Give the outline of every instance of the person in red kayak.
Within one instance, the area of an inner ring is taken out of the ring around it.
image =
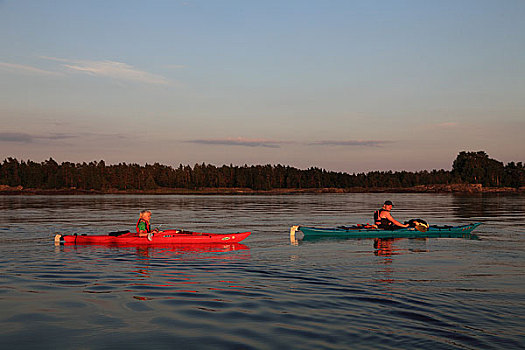
[[[405,228],[410,226],[407,224],[403,224],[394,219],[390,213],[394,204],[390,200],[386,200],[382,208],[374,212],[374,223],[378,228],[387,229],[393,230],[397,227]]]
[[[151,213],[152,212],[148,210],[144,210],[140,212],[140,215],[136,225],[136,230],[139,235],[139,237],[147,237],[151,240],[153,233],[156,233],[161,232],[157,229],[156,229],[152,231],[150,227]]]

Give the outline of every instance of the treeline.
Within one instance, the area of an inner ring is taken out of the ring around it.
[[[410,172],[404,171],[377,171],[353,174],[329,171],[313,167],[306,170],[301,170],[290,166],[276,165],[229,166],[225,165],[218,167],[208,164],[196,164],[192,167],[181,165],[176,168],[157,163],[143,165],[122,163],[115,165],[106,165],[103,160],[86,163],[57,162],[51,158],[43,162],[22,161],[12,158],[6,158],[0,166],[0,185],[15,187],[42,189],[57,189],[72,188],[86,190],[151,190],[161,188],[183,188],[188,189],[211,188],[249,188],[255,190],[320,188],[350,188],[354,187],[371,188],[383,187],[388,188],[411,187],[421,185],[452,184],[479,184],[490,187],[512,187],[517,188],[525,186],[525,168],[521,162],[504,164],[491,158],[483,151],[477,152],[461,152],[453,162],[452,171],[440,170]]]

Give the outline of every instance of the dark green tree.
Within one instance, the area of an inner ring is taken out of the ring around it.
[[[490,158],[488,156],[484,151],[472,152],[461,151],[453,163],[452,173],[460,178],[462,182],[472,184],[479,183],[485,186],[501,186],[504,175],[504,168],[503,163]]]

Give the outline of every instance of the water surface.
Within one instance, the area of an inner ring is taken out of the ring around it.
[[[524,348],[525,304],[525,197],[517,195],[464,196],[427,194],[327,194],[323,195],[239,196],[0,196],[0,303],[0,343],[6,348],[125,349],[256,349],[441,348],[445,349]],[[289,231],[291,225],[329,226],[370,222],[373,212],[386,198],[395,202],[393,214],[399,221],[421,217],[433,224],[484,222],[477,232],[479,240],[440,238],[385,241],[363,240],[327,240],[290,244]],[[53,236],[55,232],[93,234],[133,228],[139,211],[145,208],[153,211],[153,226],[212,232],[253,231],[252,236],[236,246],[158,247],[54,246]]]

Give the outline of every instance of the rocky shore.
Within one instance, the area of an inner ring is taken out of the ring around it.
[[[168,195],[172,194],[187,195],[273,195],[300,194],[347,193],[460,193],[467,194],[490,193],[525,193],[525,187],[518,188],[502,187],[484,187],[480,184],[444,184],[440,185],[423,185],[411,187],[381,188],[383,187],[365,188],[361,187],[345,188],[322,188],[288,189],[255,190],[248,188],[203,188],[195,189],[173,188],[161,188],[150,190],[119,190],[115,189],[97,190],[86,190],[74,188],[52,189],[45,189],[23,188],[22,186],[12,187],[4,185],[0,185],[0,195],[72,195],[117,194],[125,195],[129,194],[134,195],[140,194],[159,195]]]

